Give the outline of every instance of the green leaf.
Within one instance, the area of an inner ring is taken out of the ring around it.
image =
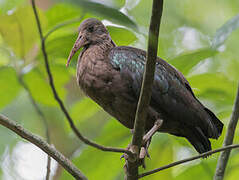
[[[101,151],[97,149],[88,146],[80,150],[82,150],[78,157],[75,157],[73,160],[77,167],[82,170],[89,179],[100,179],[109,180],[116,179],[119,174],[123,174],[124,161],[120,159],[121,153],[113,153]],[[121,124],[117,123],[113,119],[107,123],[103,128],[103,130],[101,134],[95,141],[101,144],[117,147],[126,147],[130,140],[129,138],[130,133],[128,129],[124,128]],[[70,179],[70,176],[68,174],[64,173],[61,179]],[[97,130],[100,131],[100,129]]]
[[[56,25],[72,19],[75,18],[80,17],[82,15],[83,11],[82,9],[76,6],[71,5],[67,3],[59,3],[53,6],[48,10],[47,9],[46,15],[48,22],[48,28],[49,28]],[[62,13],[59,13],[60,12]]]
[[[181,173],[175,177],[175,179],[180,180],[191,179],[193,177],[201,177],[199,178],[205,180],[209,180],[213,179],[214,171],[215,170],[211,167],[215,167],[216,163],[216,159],[209,159],[205,160],[201,160],[200,162],[198,161],[200,160],[196,161],[200,163],[196,163],[195,165],[189,164],[191,165],[180,165],[183,166],[188,166],[186,170],[185,170]],[[195,161],[193,162],[195,163]]]
[[[48,40],[46,44],[46,48],[48,53],[48,55],[52,57],[53,63],[56,59],[57,58],[65,58],[67,60],[69,53],[70,52],[77,37],[77,34],[71,34],[67,33],[67,34],[59,36],[57,36]],[[72,57],[75,59],[77,59],[77,56]]]
[[[135,34],[128,30],[124,28],[121,28],[113,26],[107,26],[107,28],[113,41],[119,46],[132,44],[137,38],[136,38]]]
[[[1,67],[0,70],[0,86],[1,84],[0,93],[0,98],[1,96],[0,104],[0,108],[4,107],[6,105],[12,101],[14,99],[15,99],[19,92],[20,88],[20,86],[18,82],[16,73],[14,69],[9,67]]]
[[[239,74],[239,70],[238,72],[239,68],[239,60],[231,59],[230,58],[230,62],[229,60],[226,70],[227,68],[227,72],[230,78],[236,81],[238,80]]]
[[[194,92],[200,97],[207,99],[214,100],[212,101],[216,102],[222,106],[228,105],[232,104],[236,92],[237,86],[236,82],[233,82],[228,79],[224,74],[220,73],[210,74],[212,73],[206,73],[204,74],[196,75],[189,78],[188,79]]]
[[[73,119],[77,120],[77,122],[81,122],[82,121],[87,120],[95,114],[101,110],[101,108],[93,101],[89,98],[83,98],[83,99],[79,101],[79,102],[75,104],[71,110],[71,114]]]
[[[103,4],[114,8],[122,8],[124,5],[125,4],[125,0],[94,0],[95,2]]]
[[[53,99],[53,94],[48,83],[48,81],[39,70],[40,69],[35,69],[24,75],[24,77],[23,77],[25,82],[28,86],[31,92],[33,97],[36,101],[46,105],[52,106],[57,105],[57,104],[54,98]]]
[[[180,71],[185,75],[189,73],[191,69],[195,66],[201,61],[206,59],[207,58],[214,56],[218,51],[210,49],[211,48],[205,48],[201,49],[198,50],[194,51],[193,51],[189,53],[180,55],[176,57],[169,61],[169,63],[173,65]]]
[[[137,23],[138,24],[148,27],[146,28],[148,29],[150,17],[152,6],[152,0],[142,0],[138,2],[135,2],[135,4],[137,4],[134,8],[127,11],[131,17],[132,16],[133,16]]]
[[[83,8],[83,9],[87,9],[87,11],[97,16],[97,17],[99,16],[103,18],[105,18],[115,23],[123,25],[127,27],[129,27],[135,30],[137,30],[137,26],[134,21],[124,14],[117,9],[95,2],[83,0],[70,0],[71,3],[75,4]],[[64,2],[68,2],[70,1],[63,0]]]
[[[10,46],[16,55],[22,58],[26,55],[33,46],[33,45],[39,38],[39,36],[35,22],[35,18],[31,7],[29,6],[27,7],[19,8],[11,14],[9,15],[1,15],[0,18],[0,32],[4,40],[7,44],[9,46]],[[44,17],[41,11],[39,9],[38,12],[41,20],[41,24],[42,24],[44,28]]]
[[[221,46],[225,42],[232,32],[239,28],[239,14],[236,16],[235,16],[231,19],[226,22],[223,26],[218,29],[213,39],[212,44],[212,48],[215,49],[216,49]]]
[[[9,12],[7,13],[11,13],[8,11],[14,11],[14,10],[16,7],[21,5],[27,1],[25,0],[1,0],[0,3],[0,15],[1,13],[3,14]]]

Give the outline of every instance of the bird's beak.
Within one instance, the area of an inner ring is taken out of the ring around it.
[[[78,36],[76,41],[75,42],[73,47],[69,55],[66,66],[68,67],[71,60],[75,53],[82,47],[87,44],[87,42],[85,38],[84,37],[81,32],[80,32]]]

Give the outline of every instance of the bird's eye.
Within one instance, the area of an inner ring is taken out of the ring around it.
[[[93,26],[89,27],[88,30],[89,32],[93,32],[94,28]]]

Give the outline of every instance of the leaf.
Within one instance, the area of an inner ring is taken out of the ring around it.
[[[64,22],[68,20],[70,20],[74,18],[79,17],[81,16],[83,12],[81,8],[72,5],[67,3],[59,3],[53,6],[48,10],[47,9],[46,15],[48,22],[48,28],[49,28],[56,25]],[[62,13],[59,13],[60,12]]]
[[[75,4],[83,8],[83,9],[87,9],[87,12],[90,12],[95,15],[100,17],[105,18],[115,23],[120,24],[133,29],[136,30],[137,30],[137,26],[134,21],[124,14],[117,9],[104,5],[99,3],[83,0],[70,0],[70,3]],[[69,4],[69,1],[63,0],[64,2],[68,2]]]
[[[84,172],[89,179],[100,179],[109,180],[116,179],[119,174],[123,174],[123,168],[124,162],[120,160],[121,153],[113,153],[101,151],[97,149],[87,146],[86,148],[82,148],[79,156],[74,158],[73,161],[76,166]],[[104,126],[102,131],[100,135],[95,141],[101,144],[117,147],[126,147],[129,142],[129,130],[125,128],[120,124],[115,122],[115,120],[111,120]],[[64,173],[61,179],[70,179],[70,176]],[[101,131],[99,128],[98,131]]]
[[[127,11],[131,17],[132,16],[133,16],[137,23],[138,24],[145,26],[146,26],[148,30],[148,27],[150,22],[149,22],[152,6],[152,0],[140,0],[138,3],[136,0],[135,4],[137,4],[137,5],[133,7],[134,8]]]
[[[31,7],[27,5],[27,7],[20,8],[13,12],[12,14],[8,15],[1,15],[0,18],[0,32],[4,40],[4,42],[6,42],[8,46],[10,46],[16,55],[22,58],[26,55],[33,46],[33,45],[39,38],[39,36],[35,22],[35,18]],[[39,15],[41,20],[41,24],[44,26],[44,16],[40,10],[38,10]]]
[[[101,110],[101,108],[93,101],[89,98],[83,98],[83,99],[79,101],[79,102],[75,104],[71,110],[71,114],[73,119],[77,120],[77,122],[78,122],[82,121],[87,120],[95,114]]]
[[[216,73],[214,74],[210,73],[206,73],[204,74],[196,75],[189,78],[188,79],[194,92],[199,96],[208,99],[212,100],[223,106],[232,104],[234,98],[237,85],[236,83],[229,80],[224,74],[220,73]]]
[[[125,4],[125,0],[95,0],[93,1],[99,3],[115,8],[122,8],[124,5]]]
[[[201,49],[198,50],[194,51],[193,51],[189,53],[180,55],[176,57],[169,61],[169,63],[173,65],[180,71],[185,75],[189,73],[191,69],[201,61],[206,59],[207,58],[214,56],[217,52],[216,50],[213,50],[209,48],[205,48]]]
[[[49,56],[53,57],[53,61],[57,59],[55,58],[63,58],[67,59],[67,58],[72,47],[77,37],[77,34],[69,34],[69,33],[64,35],[58,36],[54,38],[49,39],[46,44],[46,48]],[[77,59],[77,56],[72,57],[75,59]],[[42,55],[43,54],[39,55],[42,56]]]
[[[107,26],[107,28],[113,41],[119,46],[132,44],[137,38],[136,38],[135,34],[128,30],[124,28],[121,28],[113,26]]]
[[[0,14],[4,14],[8,12],[8,13],[12,13],[10,12],[15,10],[14,9],[18,6],[22,5],[25,1],[26,0],[9,0],[11,1],[7,0],[1,0],[0,3]]]
[[[187,169],[183,171],[183,172],[178,175],[177,175],[175,179],[180,180],[191,179],[193,177],[201,177],[199,178],[205,180],[209,180],[213,179],[214,171],[215,170],[211,167],[215,167],[216,165],[216,159],[210,159],[206,160],[208,161],[202,160],[197,164],[193,165],[187,167]],[[180,165],[183,166],[188,166],[186,165]]]
[[[213,39],[212,44],[212,48],[215,49],[219,48],[223,43],[224,45],[224,41],[225,42],[232,32],[239,28],[239,13],[238,15],[233,17],[233,18],[229,20],[222,26],[218,29]]]
[[[24,80],[25,82],[28,86],[31,92],[33,97],[36,101],[46,105],[53,106],[57,105],[57,104],[53,96],[53,94],[48,82],[47,78],[44,78],[43,74],[38,70],[40,69],[35,69],[24,75]],[[58,92],[61,97],[64,95],[64,92],[60,91],[57,89]]]
[[[14,69],[9,67],[1,67],[0,70],[0,86],[1,84],[0,93],[0,98],[1,96],[0,104],[0,108],[4,107],[6,105],[16,98],[17,94],[18,95],[20,88],[20,86],[18,82],[16,73]]]
[[[227,72],[229,76],[229,77],[235,81],[237,81],[239,76],[239,70],[238,72],[239,68],[239,61],[234,59],[230,59],[230,60],[227,65],[226,70],[227,68]]]
[[[174,147],[168,135],[166,134],[157,133],[153,138],[151,144],[150,143],[149,153],[151,157],[151,159],[146,158],[146,165],[147,169],[140,169],[140,174],[147,171],[149,169],[153,169],[157,167],[163,166],[172,162],[173,160],[173,147]],[[169,170],[162,171],[149,176],[144,177],[143,179],[148,180],[168,179],[173,179],[172,173],[172,169],[167,169]],[[160,147],[165,147],[163,148]]]

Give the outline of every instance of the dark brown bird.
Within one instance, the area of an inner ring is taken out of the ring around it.
[[[82,22],[79,28],[79,35],[70,53],[67,64],[68,65],[73,55],[82,47],[83,47],[78,59],[77,70],[77,81],[82,90],[97,103],[107,112],[114,117],[121,123],[128,128],[133,128],[136,109],[140,91],[144,68],[146,57],[146,52],[142,50],[126,46],[121,46],[117,47],[111,38],[105,26],[97,19],[90,18]],[[156,120],[161,117],[163,124],[159,131],[169,133],[178,136],[185,137],[194,147],[200,153],[211,150],[211,146],[209,138],[217,139],[222,133],[223,125],[217,117],[210,110],[203,106],[195,96],[188,82],[180,72],[165,61],[157,57],[155,77],[153,85],[151,101],[146,122],[146,131],[150,130]]]

